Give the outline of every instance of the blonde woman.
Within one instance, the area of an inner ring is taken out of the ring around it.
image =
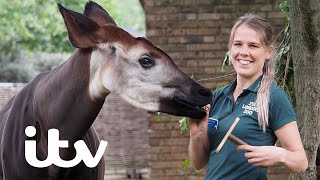
[[[237,75],[236,79],[227,86],[217,90],[214,94],[214,98],[211,104],[204,107],[207,112],[207,117],[201,120],[190,119],[190,135],[189,156],[193,165],[196,169],[200,169],[207,165],[207,170],[206,179],[211,180],[215,179],[240,180],[267,179],[267,167],[278,165],[282,165],[292,172],[302,172],[306,170],[308,163],[298,130],[295,113],[293,108],[285,92],[273,83],[274,75],[274,70],[272,64],[273,47],[272,30],[270,25],[265,19],[253,14],[247,14],[237,19],[232,29],[229,41],[230,58]],[[215,150],[237,116],[241,119],[232,133],[250,145],[238,145],[228,140],[219,153],[216,153]],[[214,121],[215,126],[208,125],[208,119],[210,116],[210,121]],[[273,146],[278,138],[281,147]]]

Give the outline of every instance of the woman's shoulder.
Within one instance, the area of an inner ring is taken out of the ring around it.
[[[273,83],[270,90],[270,102],[271,104],[276,103],[280,102],[279,101],[291,103],[291,101],[287,93],[280,87],[274,83]]]
[[[296,119],[294,108],[289,97],[285,91],[280,87],[273,83],[271,87],[270,96],[269,108],[270,118],[270,123],[273,130],[274,131],[275,131],[283,125]]]
[[[287,93],[280,87],[275,83],[273,81],[270,91],[271,98],[273,96],[286,95],[287,97]]]

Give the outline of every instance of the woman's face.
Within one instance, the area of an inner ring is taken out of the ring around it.
[[[245,25],[240,25],[235,32],[233,42],[232,42],[230,51],[231,55],[232,63],[236,72],[238,76],[248,79],[257,79],[261,75],[262,75],[264,63],[267,59],[271,59],[272,53],[272,48],[268,48],[263,45],[261,35],[253,29]]]

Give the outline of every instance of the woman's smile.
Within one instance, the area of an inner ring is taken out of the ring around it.
[[[236,60],[242,65],[246,66],[254,62],[250,60],[238,59]]]
[[[230,50],[234,68],[238,75],[238,78],[242,77],[243,78],[250,79],[253,81],[257,79],[262,73],[263,67],[266,60],[271,58],[271,51],[267,50],[264,46],[261,37],[258,32],[251,28],[245,25],[241,25],[236,31],[234,37],[232,45]]]

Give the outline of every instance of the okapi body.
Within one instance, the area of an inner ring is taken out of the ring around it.
[[[200,107],[210,103],[212,98],[211,91],[199,85],[178,69],[169,56],[144,38],[134,37],[116,25],[114,21],[106,11],[99,5],[90,1],[86,5],[84,13],[82,14],[69,10],[59,4],[59,9],[62,15],[68,31],[69,38],[73,46],[77,48],[69,59],[63,64],[49,72],[39,74],[3,107],[0,112],[0,137],[1,141],[0,154],[0,180],[59,180],[104,180],[104,163],[103,158],[95,168],[89,168],[82,162],[73,168],[62,168],[54,165],[44,168],[35,168],[27,163],[25,157],[25,140],[33,140],[37,141],[37,159],[46,160],[48,153],[48,130],[54,128],[59,130],[61,140],[69,140],[69,148],[60,148],[60,157],[64,160],[72,160],[76,154],[73,144],[79,140],[84,140],[92,154],[95,154],[99,146],[99,139],[92,125],[103,105],[106,96],[111,92],[116,93],[134,106],[153,112],[162,112],[174,115],[196,118],[201,118],[205,116],[205,112]],[[25,135],[26,126],[35,126],[37,131],[36,136],[30,138]]]

